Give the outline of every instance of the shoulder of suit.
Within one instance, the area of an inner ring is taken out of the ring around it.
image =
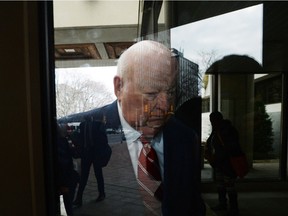
[[[177,131],[179,133],[188,133],[192,135],[196,135],[196,133],[194,129],[188,126],[180,120],[174,116],[171,116],[169,120],[167,122],[166,127],[165,125],[164,129],[169,130]]]

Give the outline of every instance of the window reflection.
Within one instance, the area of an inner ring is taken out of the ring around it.
[[[214,109],[220,109],[230,117],[240,103],[236,101],[237,96],[239,98],[249,90],[252,94],[250,98],[243,98],[243,105],[253,107],[257,105],[251,106],[252,102],[259,100],[260,95],[265,98],[261,101],[267,110],[267,120],[270,117],[272,134],[270,143],[271,147],[265,150],[270,152],[266,154],[265,160],[271,159],[272,160],[269,164],[276,163],[273,169],[262,170],[263,165],[268,165],[263,163],[258,167],[257,153],[253,153],[253,147],[249,150],[251,158],[254,162],[257,175],[250,176],[255,178],[268,177],[277,177],[278,170],[279,148],[279,131],[280,123],[279,121],[281,112],[280,105],[270,105],[272,100],[276,101],[281,103],[281,79],[273,78],[268,79],[264,74],[267,86],[260,78],[253,78],[254,74],[260,72],[252,71],[245,75],[240,75],[241,71],[228,71],[229,74],[213,75],[204,74],[208,67],[214,62],[220,59],[224,56],[232,54],[247,55],[253,58],[261,64],[262,62],[262,34],[263,4],[251,7],[204,20],[171,29],[171,42],[172,46],[182,51],[185,57],[199,65],[199,70],[202,80],[202,141],[204,145],[211,131],[211,126],[209,120],[209,113]],[[210,180],[214,177],[208,164],[204,162],[204,167],[202,170],[202,180]],[[244,130],[251,131],[256,123],[251,124],[247,118],[246,126]],[[252,147],[255,140],[254,141],[253,134],[249,141],[242,138],[242,142],[246,143],[249,142]],[[227,95],[233,95],[232,91],[241,89],[244,91],[234,94],[234,98]],[[246,81],[251,76],[249,84]],[[261,75],[257,74],[255,76],[259,77]],[[246,134],[242,136],[248,138]],[[245,88],[240,87],[243,84]],[[240,86],[237,88],[235,84]],[[250,110],[251,114],[254,111]]]
[[[253,70],[248,74],[232,71],[226,74],[209,75],[204,73],[210,65],[224,56],[232,54],[248,55],[254,58],[257,62],[262,63],[262,5],[259,5],[171,29],[171,39],[168,32],[160,32],[156,35],[149,35],[168,45],[178,53],[177,57],[180,63],[180,74],[178,82],[177,95],[178,106],[170,108],[171,112],[178,110],[177,116],[191,126],[196,128],[201,135],[203,146],[211,131],[209,119],[209,113],[214,109],[219,109],[229,117],[233,117],[238,126],[242,127],[243,143],[249,147],[247,151],[253,163],[253,172],[249,174],[248,178],[277,177],[281,144],[280,136],[281,132],[280,124],[282,95],[282,79],[280,75],[262,74],[256,74]],[[89,2],[91,8],[84,18],[65,23],[60,15],[59,10],[62,12],[68,5],[64,3],[55,3],[55,42],[59,57],[56,62],[57,116],[61,117],[84,111],[110,103],[115,99],[112,86],[113,77],[116,72],[115,67],[118,57],[123,51],[137,40],[137,19],[129,19],[122,27],[110,17],[105,20],[107,26],[97,23],[91,23],[90,14],[93,18],[92,10],[98,11],[105,3],[100,1],[102,6]],[[118,163],[117,159],[112,157],[110,166],[104,171],[107,178],[107,182],[112,188],[110,192],[116,198],[120,200],[129,195],[136,187],[135,181],[131,184],[123,174],[126,167]],[[269,145],[265,151],[255,148],[255,129],[260,122],[255,120],[258,110],[264,110],[265,117],[261,121],[270,122],[272,133]],[[117,153],[118,144],[126,141],[121,127],[106,129],[109,143]],[[212,180],[213,174],[210,167],[202,157],[203,162],[202,181]],[[200,103],[198,96],[202,96],[202,128],[193,122],[200,123],[196,112],[191,113],[187,110],[196,110]],[[245,113],[247,118],[239,124],[239,119],[243,115],[236,110],[239,105],[241,99],[241,106],[248,106],[250,111]],[[96,186],[95,178],[92,173],[89,178],[88,185],[89,190],[86,194],[96,192],[90,189]],[[68,7],[75,12],[78,7],[83,9],[83,5],[74,2]],[[137,5],[132,8],[125,4],[124,8],[134,12],[138,10]],[[76,120],[70,126],[77,129],[80,122]],[[118,181],[116,185],[111,173],[116,173]],[[159,27],[163,27],[163,17],[161,16],[158,23]],[[240,98],[241,94],[245,95],[250,94],[248,98]],[[79,167],[79,161],[75,160],[75,168]],[[65,91],[74,88],[74,94]],[[106,122],[106,115],[101,120]],[[183,109],[186,116],[181,115]],[[64,74],[64,69],[70,72]],[[240,87],[235,89],[236,83]],[[126,163],[130,159],[125,157]],[[86,201],[91,201],[89,196]],[[88,1],[85,6],[87,10]],[[96,94],[101,93],[96,98]]]

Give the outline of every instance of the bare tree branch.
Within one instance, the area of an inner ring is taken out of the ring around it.
[[[88,79],[81,78],[77,76],[71,76],[66,82],[59,84],[56,79],[56,96],[57,118],[69,115],[74,113],[83,112],[95,108],[100,107],[113,101],[112,93],[108,91],[106,87],[103,83],[92,81]]]

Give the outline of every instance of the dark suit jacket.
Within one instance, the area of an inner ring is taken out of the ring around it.
[[[163,216],[205,216],[205,205],[201,197],[200,185],[201,179],[200,148],[200,144],[197,136],[193,129],[185,125],[174,117],[171,117],[163,129],[164,149],[164,179],[163,183],[164,187],[164,196],[162,204],[162,208]],[[105,116],[106,120],[106,127],[118,129],[121,125],[116,100],[112,104],[80,114],[68,117],[69,121],[74,120],[88,116],[93,116],[93,119],[100,120]]]
[[[108,144],[108,140],[105,129],[105,125],[100,121],[83,121],[80,125],[80,133],[79,137],[81,148],[81,158],[87,159],[93,161],[95,166],[96,165],[102,167],[106,166],[108,164],[112,151],[111,153],[111,148]]]

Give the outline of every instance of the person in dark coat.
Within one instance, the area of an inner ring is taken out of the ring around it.
[[[79,177],[78,173],[74,170],[74,166],[73,161],[71,149],[69,145],[68,141],[64,135],[64,133],[60,126],[58,125],[57,141],[58,157],[58,182],[59,194],[63,196],[63,200],[65,209],[68,216],[72,216],[73,214],[73,207],[72,203],[74,198],[76,186],[79,181]]]
[[[173,116],[176,87],[176,81],[178,65],[175,57],[167,47],[157,42],[148,40],[139,42],[133,45],[124,52],[120,57],[117,68],[117,74],[114,78],[114,90],[117,100],[110,104],[103,107],[65,117],[59,120],[64,122],[78,120],[90,116],[94,119],[106,119],[106,128],[122,128],[125,135],[125,146],[134,174],[138,181],[137,168],[138,156],[142,147],[139,138],[142,136],[148,137],[152,139],[151,144],[155,150],[159,160],[163,189],[161,193],[162,199],[158,200],[161,204],[160,212],[155,212],[154,209],[148,209],[147,215],[178,216],[204,216],[207,212],[201,194],[200,188],[201,174],[200,147],[199,137],[191,127],[188,127],[183,123]]]
[[[93,121],[93,118],[88,118],[80,124],[80,133],[79,140],[81,148],[81,173],[80,182],[75,201],[73,203],[74,205],[79,207],[82,206],[82,201],[83,193],[87,183],[91,166],[93,165],[95,177],[96,177],[97,181],[98,190],[99,194],[95,202],[99,202],[105,199],[105,194],[104,179],[103,174],[102,167],[106,166],[110,158],[111,154],[111,149],[109,145],[108,146],[108,141],[106,133],[105,126],[101,121]]]
[[[237,176],[230,162],[230,156],[236,156],[242,154],[241,148],[239,142],[238,132],[229,120],[223,119],[222,113],[215,111],[210,114],[210,120],[212,127],[212,132],[207,140],[205,154],[206,158],[214,169],[215,173],[215,179],[217,183],[217,188],[219,204],[211,209],[218,211],[227,210],[227,192],[229,199],[230,207],[228,213],[229,216],[237,216],[239,211],[238,209],[237,192],[235,188],[235,184]]]

